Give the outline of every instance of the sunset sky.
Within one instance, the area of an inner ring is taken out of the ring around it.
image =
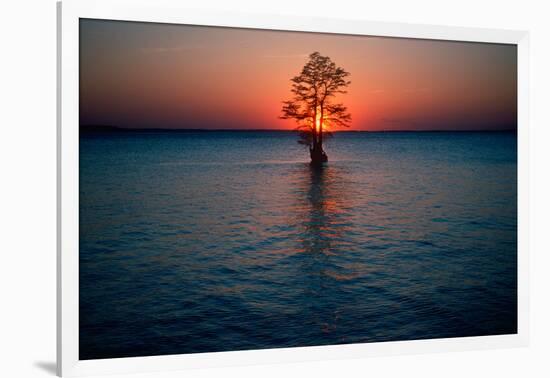
[[[94,20],[80,20],[80,125],[108,125],[131,128],[278,129],[294,129],[293,121],[279,119],[282,101],[290,98],[290,79],[298,74],[312,52],[318,51],[351,73],[348,94],[338,96],[353,116],[351,130],[484,130],[515,129],[517,114],[517,50],[513,45],[471,43],[308,33]]]

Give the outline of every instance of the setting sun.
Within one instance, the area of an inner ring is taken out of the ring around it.
[[[319,132],[321,128],[321,114],[319,109],[317,112],[315,123],[316,131]],[[323,128],[326,129],[326,125],[327,126],[325,122],[323,122]]]

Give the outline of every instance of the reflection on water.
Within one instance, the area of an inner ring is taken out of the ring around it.
[[[512,333],[516,332],[516,140],[514,134],[474,133],[339,134],[330,145],[331,162],[320,170],[303,163],[304,153],[289,133],[151,133],[85,136],[81,141],[80,224],[80,359],[85,359],[364,342]]]
[[[337,188],[342,182],[337,173],[336,168],[327,165],[319,167],[304,163],[297,171],[298,182],[295,201],[299,204],[290,211],[300,223],[298,230],[299,242],[303,245],[303,249],[298,251],[305,253],[300,264],[303,277],[301,285],[309,290],[303,293],[306,298],[312,296],[317,299],[309,306],[305,306],[304,318],[312,319],[318,330],[325,334],[333,332],[337,329],[337,325],[342,309],[335,306],[333,301],[326,295],[334,295],[324,288],[330,289],[330,282],[335,280],[339,281],[353,278],[350,272],[338,273],[331,269],[331,258],[340,249],[334,245],[346,232],[347,227],[339,218],[339,209],[345,208],[344,203],[347,193],[344,187]],[[344,337],[334,342],[346,342]]]
[[[309,208],[307,214],[297,214],[297,217],[305,220],[303,234],[304,249],[306,252],[325,255],[330,253],[331,233],[336,230],[332,226],[335,215],[335,200],[334,195],[331,191],[331,185],[334,178],[334,171],[329,167],[316,167],[308,164],[303,173],[304,181],[304,191],[306,195],[298,192],[298,201],[307,201]]]

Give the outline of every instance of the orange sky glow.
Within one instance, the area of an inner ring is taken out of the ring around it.
[[[132,128],[255,129],[292,129],[297,126],[292,120],[280,120],[282,101],[290,98],[291,78],[299,73],[309,54],[315,51],[328,56],[351,74],[348,93],[337,98],[348,107],[352,117],[351,130],[516,130],[517,108],[517,51],[514,45],[473,43],[292,32],[94,20],[80,20],[80,125],[108,125]]]

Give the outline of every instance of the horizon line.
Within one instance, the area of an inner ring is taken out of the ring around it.
[[[246,129],[230,128],[226,129],[220,128],[215,129],[211,128],[157,128],[149,127],[145,128],[125,127],[105,125],[80,125],[79,130],[87,132],[109,132],[107,131],[132,132],[140,131],[147,132],[292,132],[294,133],[300,131],[295,129]],[[424,129],[420,130],[412,129],[392,129],[370,130],[359,130],[355,129],[349,130],[331,130],[330,133],[355,132],[381,133],[404,132],[517,132],[517,128],[504,128],[502,129],[451,129],[447,130],[439,129]]]

